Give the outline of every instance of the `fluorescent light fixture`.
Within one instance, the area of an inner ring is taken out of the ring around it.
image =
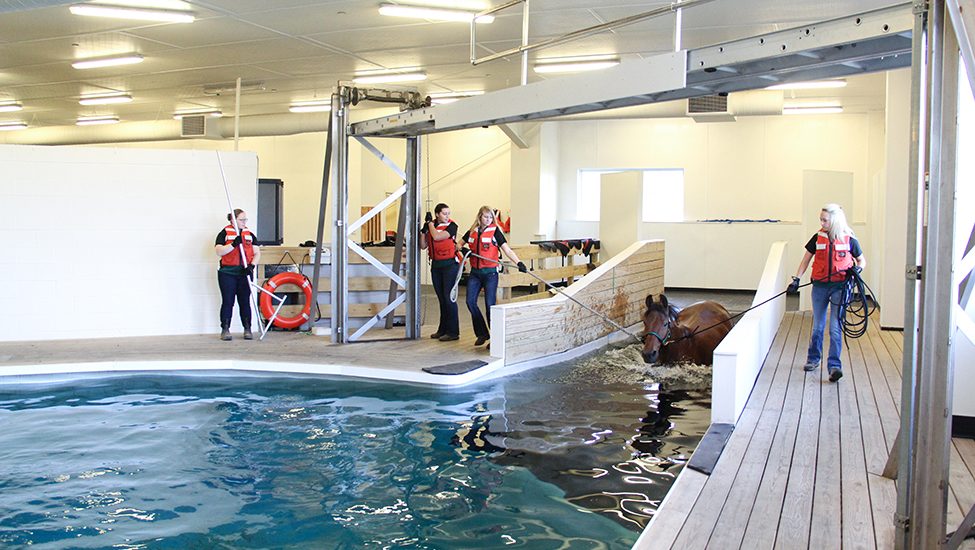
[[[0,104],[0,112],[12,112],[21,111],[23,108],[21,104],[11,103],[6,104]]]
[[[791,108],[783,108],[782,113],[783,115],[790,114],[835,114],[842,113],[842,107],[822,107],[802,108],[795,107]]]
[[[836,88],[845,87],[848,83],[844,80],[829,80],[825,81],[803,82],[773,85],[765,88],[767,90],[785,90],[789,89],[793,90],[798,89],[813,89]]]
[[[190,12],[150,9],[144,9],[129,7],[101,5],[84,4],[70,6],[69,10],[72,14],[79,15],[115,18],[166,22],[189,23],[195,20],[194,14]]]
[[[76,125],[82,126],[87,125],[91,125],[114,124],[119,122],[119,118],[112,116],[105,116],[101,117],[89,117],[81,118],[76,121]]]
[[[121,103],[132,102],[132,97],[126,94],[113,94],[111,95],[107,95],[83,97],[78,101],[82,105],[101,105]]]
[[[222,117],[223,115],[220,110],[212,109],[203,109],[205,110],[200,110],[184,111],[175,113],[173,118],[176,120],[181,120],[184,116],[188,116],[209,115],[215,117]]]
[[[603,69],[614,66],[619,64],[619,59],[614,57],[606,56],[585,56],[587,57],[541,59],[536,62],[534,66],[534,71],[539,74],[562,73],[578,72]]]
[[[431,99],[431,103],[435,105],[438,104],[442,104],[451,103],[465,97],[469,97],[483,94],[483,91],[464,91],[462,92],[443,92],[427,94]]]
[[[443,21],[465,22],[469,23],[475,16],[476,12],[461,11],[415,6],[385,4],[381,4],[379,11],[381,15]],[[494,17],[490,15],[487,15],[476,18],[477,24],[487,24],[494,22]]]
[[[405,82],[421,81],[427,78],[425,74],[421,73],[388,73],[386,74],[371,74],[354,77],[353,82],[360,84],[398,83]]]
[[[299,103],[293,104],[289,107],[289,111],[294,113],[315,112],[324,112],[331,111],[331,102],[307,102],[305,103]]]
[[[817,102],[813,101],[809,102],[796,101],[783,104],[783,107],[787,109],[798,109],[821,108],[834,108],[841,107],[840,103],[836,101],[823,101]]]
[[[15,130],[20,130],[28,128],[27,124],[23,123],[0,123],[0,131]]]
[[[144,59],[141,55],[133,54],[130,55],[108,58],[79,61],[71,64],[75,69],[84,69],[123,65],[142,63]]]

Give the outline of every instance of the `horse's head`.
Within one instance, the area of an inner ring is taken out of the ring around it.
[[[658,361],[661,348],[670,339],[673,329],[676,324],[678,313],[676,309],[669,305],[665,296],[661,293],[659,301],[654,302],[652,294],[647,296],[646,303],[647,309],[643,316],[644,330],[644,347],[642,353],[645,362],[651,364]]]

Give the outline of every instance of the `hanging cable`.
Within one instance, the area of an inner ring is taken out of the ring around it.
[[[866,333],[868,325],[868,319],[878,306],[877,300],[871,290],[862,278],[859,271],[854,268],[847,270],[847,275],[839,317],[842,330],[845,338],[859,338]]]

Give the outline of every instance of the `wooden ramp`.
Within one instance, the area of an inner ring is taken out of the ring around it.
[[[811,326],[811,313],[786,313],[742,416],[710,477],[686,468],[633,549],[799,549],[894,548],[896,496],[895,482],[881,476],[899,427],[901,379],[902,332],[880,331],[872,324],[864,337],[850,341],[850,350],[843,349],[844,378],[832,384],[822,368],[809,373],[803,371]],[[951,489],[948,505],[949,531],[955,529],[975,501],[975,441],[955,439],[952,446]],[[968,540],[962,548],[975,549],[975,541]]]

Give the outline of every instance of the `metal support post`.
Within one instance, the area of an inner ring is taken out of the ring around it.
[[[419,135],[406,138],[406,185],[407,189],[403,199],[408,205],[406,212],[406,268],[405,280],[407,285],[406,292],[406,339],[416,339],[420,337],[420,268],[421,264],[419,242],[420,237],[418,223],[421,206],[421,144]]]
[[[920,253],[923,215],[921,211],[927,168],[928,109],[927,105],[928,59],[928,10],[926,0],[915,0],[913,9],[914,23],[912,36],[911,147],[908,180],[908,215],[905,271],[904,336],[902,361],[901,424],[884,476],[897,478],[897,504],[894,522],[896,528],[895,549],[902,550],[907,549],[910,524],[909,503],[912,499],[913,447],[916,436],[914,413],[916,408],[915,395],[917,368],[918,312],[920,277],[916,275],[921,264]]]
[[[324,244],[324,229],[326,221],[329,179],[332,160],[332,123],[334,119],[330,116],[327,131],[327,137],[328,141],[326,145],[322,181],[322,187],[317,235],[315,243],[315,249],[312,282],[312,306],[308,322],[301,326],[301,330],[311,330],[315,322],[315,312],[318,306],[319,285]],[[332,98],[333,104],[336,96],[334,94]]]
[[[900,481],[908,492],[904,516],[906,548],[916,550],[941,547],[945,541],[950,458],[950,432],[953,371],[952,342],[956,296],[952,275],[955,196],[957,89],[958,85],[958,43],[942,0],[934,0],[930,2],[929,23],[930,78],[927,87],[930,123],[928,155],[929,177],[925,195],[922,253],[923,276],[920,295],[914,391],[911,400],[911,413],[914,431],[909,438],[913,455],[910,460],[911,467]]]
[[[334,196],[332,240],[331,289],[331,342],[348,343],[348,238],[346,230],[348,223],[348,129],[347,125],[348,103],[341,91],[332,98],[331,122],[332,132],[330,136],[333,163],[334,180]]]

